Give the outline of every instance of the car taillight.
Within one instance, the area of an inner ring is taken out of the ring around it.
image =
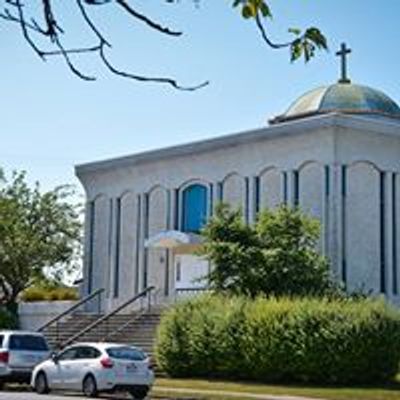
[[[155,366],[155,362],[153,358],[151,357],[149,357],[148,369],[153,370]]]
[[[3,363],[7,364],[9,361],[9,353],[6,351],[0,351],[0,362]]]
[[[103,368],[108,368],[108,369],[113,367],[113,363],[111,359],[109,358],[102,358],[100,361],[101,364]]]

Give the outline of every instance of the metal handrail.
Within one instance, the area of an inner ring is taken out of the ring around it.
[[[103,342],[107,340],[109,338],[121,332],[122,331],[131,324],[137,320],[145,314],[145,312],[144,310],[140,310],[142,311],[132,316],[133,317],[129,319],[117,329],[112,331],[112,332],[103,337],[101,341]]]
[[[63,342],[61,347],[67,346],[88,332],[113,316],[123,309],[130,305],[139,299],[141,299],[156,288],[152,286],[147,288],[138,294],[123,303],[115,309],[103,316],[99,318],[93,322],[64,342]],[[149,300],[148,306],[149,310],[151,306],[151,296],[148,296]]]
[[[96,291],[85,297],[77,303],[72,306],[43,325],[37,329],[38,332],[42,332],[45,329],[57,322],[61,319],[70,314],[78,308],[89,301],[93,298],[97,296],[99,296],[106,290],[103,288],[101,288],[96,290]],[[99,306],[100,304],[100,299],[99,301]]]

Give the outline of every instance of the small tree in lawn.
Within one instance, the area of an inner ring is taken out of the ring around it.
[[[41,192],[38,182],[32,189],[26,182],[24,172],[14,172],[10,180],[6,180],[0,169],[0,304],[15,310],[15,304],[19,294],[36,280],[41,279],[50,274],[56,280],[77,268],[76,260],[79,255],[80,246],[81,226],[77,209],[69,200],[72,193],[68,186],[62,186],[47,192]]]
[[[248,225],[244,223],[241,211],[230,210],[227,205],[222,204],[217,207],[215,216],[210,220],[203,230],[204,244],[201,253],[212,263],[213,267],[207,278],[212,289],[233,294],[241,294],[253,297],[260,294],[266,295],[287,296],[321,295],[331,293],[334,286],[331,279],[327,259],[318,253],[317,246],[320,228],[318,220],[311,218],[298,209],[285,206],[281,206],[274,210],[265,210],[260,213],[254,225]]]

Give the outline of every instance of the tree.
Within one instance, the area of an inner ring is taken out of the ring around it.
[[[56,7],[53,0],[39,0],[30,4],[21,0],[3,0],[4,6],[0,16],[5,21],[16,23],[20,26],[22,36],[36,54],[45,62],[49,57],[61,56],[71,71],[81,79],[92,81],[97,78],[84,72],[75,65],[73,57],[96,53],[109,72],[122,77],[142,82],[151,82],[167,84],[179,90],[193,91],[208,85],[208,81],[192,86],[181,86],[176,79],[165,77],[151,77],[124,71],[114,66],[107,53],[112,47],[111,41],[102,33],[102,27],[97,25],[88,10],[100,7],[116,7],[120,9],[134,21],[145,25],[158,33],[172,37],[178,37],[182,35],[181,31],[172,29],[164,26],[136,8],[129,0],[75,0],[74,5],[81,20],[91,33],[94,44],[87,47],[68,47],[63,43],[68,36],[60,21],[62,17]],[[292,39],[283,43],[276,43],[268,36],[266,28],[266,21],[271,20],[272,16],[269,0],[232,0],[232,6],[239,9],[242,17],[255,23],[263,40],[269,48],[276,49],[290,48],[290,59],[294,61],[302,57],[307,63],[314,55],[316,50],[327,49],[327,40],[317,27],[311,27],[302,31],[296,28],[288,29]],[[44,38],[50,46],[46,49],[41,46],[41,41]],[[178,4],[180,0],[161,0],[170,4]],[[197,4],[201,0],[190,0]]]
[[[227,205],[223,204],[217,208],[216,213],[204,228],[202,232],[204,243],[201,254],[210,261],[213,267],[207,278],[212,289],[237,295],[245,295],[253,297],[258,295],[291,296],[318,295],[331,293],[335,286],[331,279],[327,260],[317,252],[317,245],[319,234],[319,222],[296,209],[285,206],[281,206],[275,210],[265,210],[260,213],[254,225],[247,225],[243,220],[242,214],[240,210],[232,211]]]
[[[14,172],[8,181],[2,173],[0,184],[0,305],[13,306],[16,302],[19,293],[29,286],[36,280],[42,278],[46,275],[50,275],[55,279],[77,268],[75,261],[80,248],[81,224],[76,206],[72,205],[69,200],[73,192],[70,186],[62,186],[50,191],[41,193],[38,182],[32,189],[27,185],[25,172]]]

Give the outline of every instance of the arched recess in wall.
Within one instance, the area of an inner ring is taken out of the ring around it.
[[[298,203],[305,212],[323,222],[324,204],[324,197],[326,190],[325,185],[326,181],[325,176],[325,167],[318,162],[314,161],[307,161],[298,168],[298,181],[297,185],[298,197]],[[297,191],[295,187],[293,191]]]
[[[201,180],[190,180],[181,186],[180,193],[181,225],[181,231],[188,232],[198,233],[207,221],[208,217],[210,214],[211,201],[210,196],[209,184]]]
[[[146,236],[150,237],[168,229],[168,209],[169,205],[168,194],[168,190],[160,185],[156,185],[148,193],[148,202]],[[148,249],[147,264],[144,278],[147,282],[147,286],[154,286],[159,289],[164,293],[167,282],[166,275],[167,271],[167,252],[163,249]]]
[[[232,172],[226,176],[222,181],[222,198],[223,202],[227,203],[234,209],[240,208],[244,213],[246,206],[246,181],[244,177],[236,172]]]
[[[328,220],[328,200],[326,196],[326,189],[325,185],[327,182],[325,174],[325,167],[320,163],[316,161],[307,161],[300,166],[297,171],[298,180],[294,179],[294,195],[298,199],[294,199],[305,213],[319,220],[321,224],[321,230],[319,244],[318,248],[322,251],[327,241],[326,232]]]
[[[138,222],[137,195],[131,191],[126,191],[119,197],[120,205],[119,204],[120,209],[116,214],[117,218],[119,213],[120,222],[115,221],[120,230],[119,245],[119,273],[113,279],[119,279],[119,290],[121,294],[126,293],[134,293],[136,276],[135,269],[137,246],[137,237],[138,231],[136,227]]]
[[[278,168],[274,166],[270,166],[262,170],[259,175],[259,209],[261,210],[267,208],[274,208],[283,202],[283,191],[284,193],[282,172]]]
[[[358,161],[348,166],[345,170],[345,187],[343,191],[345,196],[344,206],[345,208],[343,225],[344,244],[345,272],[347,287],[351,290],[372,290],[376,293],[380,292],[381,280],[381,241],[381,174],[377,166],[367,161]]]
[[[108,245],[109,216],[108,197],[101,193],[95,196],[92,200],[88,202],[88,228],[89,236],[87,244],[87,269],[85,278],[87,287],[87,292],[90,293],[100,288],[105,288],[108,276],[108,258],[109,260]]]
[[[393,280],[391,289],[393,294],[398,295],[400,292],[400,172],[395,172],[392,177],[392,229],[393,247],[391,256],[392,262],[392,274]]]

